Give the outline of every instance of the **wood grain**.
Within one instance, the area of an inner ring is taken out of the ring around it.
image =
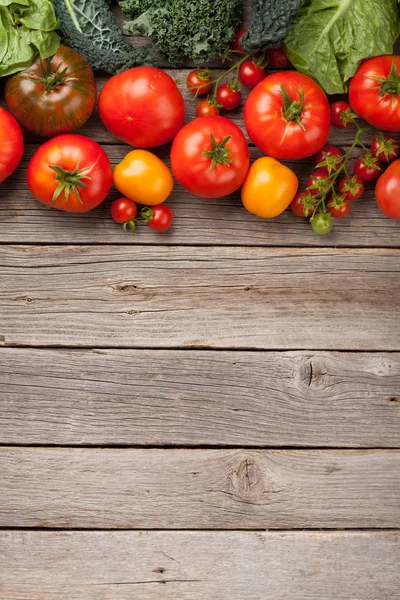
[[[8,349],[0,350],[0,444],[113,445],[178,445],[182,446],[205,445],[262,446],[400,447],[400,355],[370,354],[287,352],[283,353],[103,350]]]
[[[400,599],[400,536],[398,532],[375,532],[321,533],[227,532],[17,532],[12,531],[0,533],[2,575],[0,585],[1,597],[5,600],[111,600],[197,600],[205,598],[209,600],[259,600],[267,596],[269,600],[381,600]]]
[[[160,348],[278,349],[400,350],[400,334],[397,315],[400,308],[400,250],[345,250],[237,248],[181,248],[168,247],[66,246],[49,247],[3,246],[0,273],[0,333],[4,345],[19,345]]]
[[[183,529],[378,528],[400,527],[400,451],[392,450],[323,451],[319,450],[289,451],[267,450],[166,450],[26,448],[4,447],[0,449],[0,527]]]

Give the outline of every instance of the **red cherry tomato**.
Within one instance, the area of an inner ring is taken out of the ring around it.
[[[134,220],[137,214],[137,207],[136,203],[129,199],[124,197],[122,197],[112,202],[110,209],[110,213],[112,218],[116,223],[123,224],[125,231],[128,226],[134,230],[136,227]]]
[[[331,198],[327,203],[327,207],[330,213],[334,218],[339,219],[344,218],[350,211],[350,204],[347,199],[340,197],[342,198],[336,200]]]
[[[313,196],[320,197],[327,194],[329,192],[332,181],[323,170],[318,170],[311,175],[308,180],[307,185],[307,189]]]
[[[245,54],[241,45],[240,42],[241,37],[247,32],[247,28],[240,28],[236,33],[232,42],[232,49],[243,54]]]
[[[197,95],[205,95],[209,93],[212,88],[213,84],[212,77],[210,73],[207,69],[197,69],[192,71],[188,74],[186,82],[188,90]]]
[[[354,166],[354,174],[357,175],[360,180],[364,182],[370,182],[375,180],[380,176],[381,170],[378,159],[369,155],[365,155],[356,160]]]
[[[196,116],[199,118],[203,117],[216,116],[220,114],[220,110],[216,103],[211,100],[203,100],[197,105],[196,110]]]
[[[307,210],[305,206],[312,204],[313,197],[309,191],[299,191],[295,196],[290,205],[291,210],[296,216],[303,217],[309,217],[313,214],[314,210],[311,205]]]
[[[345,196],[347,200],[356,200],[360,199],[363,195],[365,190],[364,184],[356,175],[351,176],[342,178],[339,182],[338,187],[340,194]]]
[[[217,104],[218,102],[224,110],[232,110],[236,108],[241,104],[242,98],[241,92],[238,88],[237,84],[234,82],[230,84],[224,84],[218,87],[216,95]]]
[[[266,50],[266,56],[268,63],[270,67],[278,69],[290,67],[292,66],[290,61],[286,55],[282,47],[272,48]]]
[[[165,204],[157,205],[148,208],[144,208],[141,212],[141,217],[148,225],[153,231],[160,232],[164,232],[168,230],[172,226],[173,218],[173,214],[171,209]]]
[[[338,147],[331,145],[327,145],[322,148],[316,155],[315,161],[317,166],[317,169],[326,173],[326,175],[331,175],[339,169],[343,163],[343,153]]]
[[[371,150],[372,156],[377,157],[380,162],[385,163],[390,163],[398,157],[399,153],[399,144],[396,139],[391,136],[387,135],[378,134],[371,144]]]
[[[253,88],[265,78],[267,74],[264,68],[255,63],[254,61],[249,59],[245,61],[240,65],[239,70],[239,79],[244,86],[251,88]]]
[[[350,127],[354,121],[354,119],[356,116],[351,109],[350,104],[344,101],[338,101],[330,105],[330,110],[331,122],[333,126],[339,129],[344,129]]]

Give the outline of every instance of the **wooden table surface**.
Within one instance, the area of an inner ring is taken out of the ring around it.
[[[244,211],[238,194],[212,202],[195,198],[176,185],[170,203],[177,217],[171,234],[158,235],[145,228],[128,236],[107,215],[115,190],[105,204],[87,215],[73,216],[42,207],[26,190],[25,170],[40,141],[28,135],[26,154],[19,170],[1,186],[0,219],[0,600],[389,600],[400,598],[400,223],[386,219],[375,205],[373,185],[327,238],[316,237],[307,223],[288,212],[273,221],[262,221]],[[81,131],[101,142],[114,165],[130,150],[107,133],[96,114]],[[353,132],[334,130],[331,141],[348,148]],[[312,158],[293,165],[303,184],[312,167]],[[175,79],[185,80],[187,70],[170,72]],[[243,129],[241,109],[231,115]],[[155,152],[168,162],[168,147]],[[193,117],[194,107],[187,102],[187,120]],[[251,146],[252,159],[262,154]]]

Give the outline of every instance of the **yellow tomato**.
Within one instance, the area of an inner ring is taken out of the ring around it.
[[[242,187],[242,201],[246,209],[251,213],[263,218],[273,218],[285,211],[293,199],[298,189],[298,179],[295,173],[290,169],[275,159],[270,157],[262,157],[254,162],[249,171],[246,179]]]
[[[149,151],[137,149],[128,153],[121,163],[116,166],[114,170],[114,184],[119,191],[126,197],[140,204],[151,206],[157,205],[163,203],[171,193],[174,184],[172,174],[166,165],[156,156]]]

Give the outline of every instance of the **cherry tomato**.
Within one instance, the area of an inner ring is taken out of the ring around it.
[[[309,178],[307,184],[307,189],[313,196],[320,197],[327,194],[329,192],[332,182],[331,178],[322,170],[318,170],[313,173]]]
[[[339,219],[344,218],[350,211],[350,203],[345,197],[335,198],[335,199],[331,198],[328,200],[327,207],[330,213],[334,218]]]
[[[123,224],[125,232],[128,226],[133,230],[137,229],[136,228],[136,224],[134,220],[137,214],[137,205],[132,200],[123,197],[112,202],[110,209],[110,213],[112,218],[116,223]]]
[[[344,129],[350,127],[354,121],[356,117],[355,113],[352,110],[349,103],[344,101],[337,101],[330,105],[330,110],[331,122],[333,126],[339,129]]]
[[[365,190],[363,181],[361,181],[356,175],[348,177],[344,177],[339,181],[338,188],[341,194],[345,195],[347,200],[356,200],[360,199],[363,195]]]
[[[253,88],[265,78],[267,74],[264,68],[256,63],[254,60],[249,59],[245,61],[240,65],[239,70],[239,79],[244,86],[251,88]]]
[[[331,175],[339,169],[343,163],[343,153],[338,147],[331,145],[327,145],[322,148],[316,155],[316,161],[317,169],[321,171],[325,172],[326,175]]]
[[[141,211],[141,217],[148,225],[153,231],[160,232],[164,232],[168,230],[172,226],[173,218],[173,214],[171,209],[167,205],[161,204],[163,205],[155,205],[150,208],[146,208]]]
[[[303,217],[309,217],[313,214],[316,200],[314,196],[308,191],[301,191],[296,194],[290,205],[291,210],[296,216]]]
[[[317,234],[322,236],[329,234],[333,227],[333,222],[330,214],[326,213],[318,213],[310,220],[313,231]]]
[[[371,150],[372,156],[377,157],[380,162],[385,163],[390,163],[398,157],[399,153],[399,143],[392,136],[387,135],[378,134],[371,144]]]
[[[266,50],[266,56],[268,63],[270,67],[278,69],[290,67],[292,66],[290,61],[286,55],[282,47],[272,48]]]
[[[198,118],[216,116],[220,114],[220,110],[218,104],[212,100],[208,99],[207,100],[203,100],[197,105],[196,110],[196,115]]]
[[[205,95],[209,93],[212,88],[213,84],[212,77],[210,73],[207,69],[197,69],[192,71],[188,74],[186,82],[188,90],[197,95]]]
[[[375,192],[377,203],[384,214],[391,219],[400,220],[400,197],[399,193],[400,185],[400,160],[392,162],[377,182]]]
[[[376,180],[379,176],[381,172],[381,167],[379,166],[379,162],[377,158],[373,157],[369,154],[367,154],[355,160],[354,169],[354,173],[361,181],[366,182],[370,182]]]
[[[239,88],[236,82],[233,82],[229,84],[224,84],[218,87],[216,97],[217,102],[219,103],[224,110],[232,110],[236,108],[240,105],[242,100],[242,96]]]
[[[317,153],[327,142],[330,127],[329,110],[329,105],[325,94],[318,84],[306,75],[292,71],[282,71],[267,77],[252,90],[245,104],[244,113],[245,125],[250,138],[266,155],[281,159],[301,159]]]
[[[22,132],[15,118],[5,109],[0,106],[0,184],[14,172],[20,163],[24,152],[24,142]]]
[[[240,43],[240,40],[243,35],[247,32],[247,28],[242,28],[237,31],[235,35],[231,45],[233,50],[242,54],[246,54],[245,53]]]

